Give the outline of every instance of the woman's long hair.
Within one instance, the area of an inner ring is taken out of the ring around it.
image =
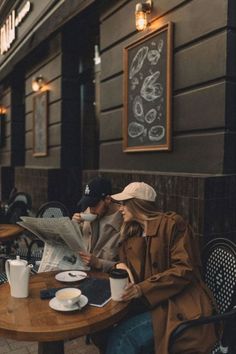
[[[144,226],[144,221],[156,218],[159,214],[157,207],[155,202],[146,201],[141,199],[134,198],[126,201],[125,200],[125,204],[129,211],[131,212],[133,216],[133,220],[128,222],[124,222],[121,228],[121,238],[122,240],[135,236],[140,236],[143,234]]]

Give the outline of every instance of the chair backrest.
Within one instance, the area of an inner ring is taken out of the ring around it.
[[[14,224],[18,221],[20,221],[20,217],[29,215],[29,211],[27,207],[27,203],[26,205],[25,202],[21,201],[14,201],[8,208],[5,215],[5,222],[12,224]]]
[[[54,217],[55,218],[69,216],[69,212],[65,205],[60,202],[56,201],[51,201],[42,205],[39,209],[36,215],[36,217],[45,218],[50,218]]]
[[[236,304],[236,248],[235,244],[231,241],[223,238],[219,238],[211,241],[206,245],[203,251],[203,273],[204,279],[208,286],[211,290],[217,303],[220,313],[223,313],[233,308]]]
[[[215,344],[215,346],[210,354],[230,353],[232,354],[236,352],[234,348],[235,344],[235,333],[236,329],[235,322],[235,312],[231,309],[235,308],[236,302],[236,245],[230,240],[222,238],[217,238],[207,243],[202,252],[203,276],[204,279],[209,288],[212,292],[220,313],[224,316],[224,329],[221,341]],[[174,344],[185,331],[196,326],[201,326],[210,323],[220,323],[219,315],[208,316],[188,321],[184,321],[175,328],[170,337],[169,344],[169,353],[173,353],[172,349]]]
[[[25,206],[26,204],[28,210],[31,210],[32,206],[32,200],[31,196],[27,193],[23,192],[17,192],[13,194],[11,195],[13,196],[9,197],[8,205],[9,207],[15,203],[19,201],[20,202],[25,203]]]

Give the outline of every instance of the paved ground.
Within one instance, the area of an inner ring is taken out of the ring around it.
[[[35,342],[26,342],[10,340],[0,337],[0,354],[37,354],[37,343]],[[80,338],[69,341],[68,340],[65,344],[65,354],[99,354],[99,352],[96,347],[92,344],[86,345],[85,340],[85,336]]]

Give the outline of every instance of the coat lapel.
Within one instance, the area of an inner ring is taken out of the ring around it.
[[[160,214],[157,218],[149,220],[148,223],[148,225],[146,229],[145,230],[145,231],[146,236],[156,236],[162,219],[164,217]]]

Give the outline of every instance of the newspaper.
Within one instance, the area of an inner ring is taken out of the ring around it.
[[[90,270],[82,261],[78,253],[80,251],[86,252],[86,249],[84,245],[82,232],[79,224],[68,217],[52,218],[39,218],[22,216],[21,221],[17,223],[35,235],[45,243],[42,259],[39,268],[39,272],[55,270],[67,270],[71,269]]]

